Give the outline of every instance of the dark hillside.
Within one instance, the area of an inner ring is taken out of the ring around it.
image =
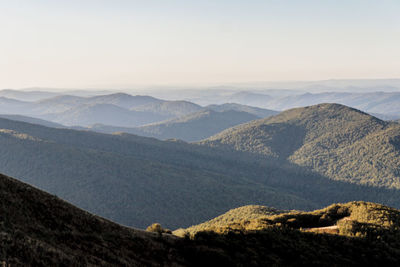
[[[231,212],[229,228],[218,219],[219,233],[203,231],[182,238],[164,233],[162,228],[155,232],[147,232],[121,226],[77,208],[51,195],[11,178],[0,174],[0,224],[1,228],[0,243],[0,259],[3,265],[10,266],[264,266],[268,265],[281,266],[317,265],[322,266],[357,266],[361,265],[376,266],[397,266],[399,262],[399,211],[377,204],[361,202],[332,205],[324,209],[306,213],[294,211],[277,214],[275,209],[263,207],[241,209]],[[298,228],[331,224],[333,223],[340,229],[339,234],[332,235],[316,231],[310,232],[309,228]]]

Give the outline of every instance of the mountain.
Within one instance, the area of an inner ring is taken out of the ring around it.
[[[4,90],[0,90],[0,97],[4,97],[22,101],[29,101],[27,102],[34,101],[38,101],[42,99],[53,97],[59,95],[59,93],[45,91],[41,91],[37,90],[32,91],[7,89],[2,89]]]
[[[0,119],[0,143],[2,150],[0,157],[0,172],[17,177],[23,181],[45,190],[89,211],[125,225],[144,227],[153,222],[157,221],[168,227],[175,227],[189,225],[211,217],[228,208],[253,203],[271,203],[275,206],[283,208],[298,208],[305,209],[318,206],[312,201],[304,199],[289,192],[281,191],[262,184],[242,174],[252,167],[252,163],[238,162],[239,155],[225,155],[213,150],[178,142],[162,142],[154,139],[128,135],[108,135],[91,132],[52,128],[4,119]],[[293,176],[282,171],[281,178]],[[275,169],[271,166],[264,168]]]
[[[318,84],[311,85],[313,86],[299,87],[295,90],[272,90],[268,88],[248,91],[236,92],[233,89],[227,92],[223,91],[215,91],[208,95],[200,95],[195,98],[187,98],[190,100],[201,105],[220,104],[230,102],[270,109],[280,111],[293,108],[314,105],[324,103],[336,103],[346,105],[363,111],[372,114],[379,114],[383,116],[382,118],[389,117],[400,117],[400,93],[398,88],[385,86],[386,85],[365,88],[361,87],[348,87],[344,88],[325,86]],[[186,97],[185,93],[181,92],[181,97]]]
[[[163,101],[149,96],[133,96],[128,94],[120,93],[116,93],[114,94],[102,95],[89,97],[85,97],[70,95],[61,95],[46,99],[35,102],[34,105],[33,112],[41,114],[54,113],[58,113],[67,111],[73,108],[78,108],[82,105],[87,106],[92,106],[100,104],[104,104],[113,105],[121,108],[128,109],[132,108],[137,106],[144,105],[151,103],[157,103]]]
[[[206,106],[206,109],[209,109],[220,112],[231,110],[238,111],[246,112],[254,115],[260,117],[258,118],[263,118],[275,115],[279,113],[278,111],[271,110],[254,107],[250,106],[233,103],[224,103],[226,104],[214,105],[210,105]]]
[[[165,101],[161,102],[155,102],[140,106],[132,109],[132,110],[137,111],[146,112],[150,112],[164,116],[170,118],[174,118],[179,117],[193,113],[198,111],[202,109],[202,107],[193,103],[186,101]]]
[[[71,126],[77,125],[82,126],[87,126],[98,123],[103,124],[111,124],[117,126],[128,127],[132,127],[146,124],[159,121],[164,120],[164,116],[148,112],[143,112],[133,111],[111,104],[83,104],[76,107],[72,108],[60,113],[51,113],[40,116],[45,119],[66,125]]]
[[[400,114],[398,115],[383,114],[377,113],[369,113],[369,114],[382,120],[391,121],[395,121],[399,119],[400,118]]]
[[[139,95],[133,96],[128,94],[122,93],[114,93],[116,94],[103,95],[91,97],[87,99],[86,104],[109,104],[116,105],[116,106],[124,108],[129,109],[145,105],[152,104],[161,103],[165,101],[149,96],[145,96]]]
[[[8,119],[11,120],[24,122],[32,124],[42,125],[43,126],[57,128],[66,128],[66,126],[52,122],[36,118],[26,116],[10,114],[0,114],[0,118]]]
[[[25,108],[31,104],[28,102],[12,99],[4,97],[0,97],[0,113],[7,114],[15,114],[21,112],[23,112],[24,108]]]
[[[0,145],[2,149],[0,156],[0,172],[15,177],[58,196],[83,209],[125,225],[143,228],[154,222],[158,222],[169,228],[185,227],[207,220],[235,207],[252,204],[273,206],[279,209],[298,209],[307,210],[324,206],[331,203],[358,200],[378,202],[397,207],[400,202],[399,190],[364,186],[331,180],[306,168],[272,158],[261,157],[257,154],[190,144],[184,142],[166,141],[126,134],[109,135],[85,131],[52,128],[4,119],[0,119]]]
[[[214,266],[261,266],[272,265],[277,266],[320,265],[376,265],[393,266],[398,265],[400,256],[399,210],[372,203],[358,202],[334,205],[312,212],[296,212],[277,214],[267,212],[271,208],[261,207],[239,214],[235,212],[234,220],[218,224],[218,228],[209,229],[214,232],[199,231],[182,238],[169,234],[169,231],[155,224],[146,231],[129,228],[119,225],[72,206],[56,197],[4,175],[0,175],[0,211],[1,215],[0,257],[4,266]],[[338,234],[324,234],[328,231],[337,231]]]
[[[336,103],[346,105],[370,113],[376,113],[385,115],[400,116],[400,92],[385,92],[375,91],[377,92],[361,93],[339,92],[314,93],[307,93],[275,98],[273,100],[266,102],[264,107],[268,107],[277,110],[283,110],[291,108],[308,106],[323,103]]]
[[[208,110],[198,112],[182,117],[162,122],[139,127],[137,134],[147,136],[155,137],[161,139],[169,139],[174,138],[189,141],[196,141],[204,139],[213,135],[223,130],[239,124],[260,118],[246,112],[240,112],[231,110],[227,111],[219,112]]]
[[[178,139],[190,142],[204,139],[213,135],[223,130],[242,123],[260,118],[246,112],[240,112],[231,110],[222,112],[218,112],[210,110],[203,110],[178,118],[134,128],[120,128],[112,126],[100,125],[93,125],[89,129],[99,132],[109,133],[122,132],[157,138],[162,140],[169,139]]]
[[[332,179],[373,186],[381,186],[389,188],[400,188],[400,173],[399,169],[400,157],[400,128],[398,124],[380,120],[361,111],[337,104],[322,104],[313,106],[288,110],[270,118],[255,121],[229,129],[204,141],[204,145],[216,147],[229,147],[233,149],[274,157],[281,160],[288,160],[293,163],[310,169]]]
[[[246,91],[242,91],[242,92],[235,93],[229,96],[224,102],[235,103],[246,105],[247,105],[258,107],[262,107],[260,108],[266,107],[266,103],[272,99],[274,98],[270,96],[263,94],[250,92]]]

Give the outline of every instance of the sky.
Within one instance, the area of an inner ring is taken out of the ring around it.
[[[289,1],[279,0],[240,0],[188,0],[184,1],[166,0],[154,1],[110,0],[0,0],[0,88],[52,87],[65,88],[124,88],[141,85],[183,85],[236,83],[258,81],[320,80],[329,79],[400,78],[400,1],[371,0],[326,0],[322,1],[296,0]]]

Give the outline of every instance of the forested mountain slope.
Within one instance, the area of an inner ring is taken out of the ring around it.
[[[222,159],[212,151],[196,152],[197,146],[170,142],[162,142],[152,139],[127,135],[108,135],[89,132],[50,128],[0,118],[0,142],[2,149],[0,157],[0,171],[13,176],[59,196],[87,210],[127,225],[143,227],[155,221],[159,221],[169,227],[192,224],[215,215],[228,208],[256,202],[270,202],[279,207],[293,207],[309,208],[315,205],[312,201],[305,200],[290,193],[281,192],[266,185],[261,185],[241,174],[232,175],[228,169],[233,159]],[[246,172],[244,163],[242,172]]]
[[[288,110],[276,116],[265,119],[255,121],[229,129],[206,140],[202,144],[215,147],[229,147],[237,150],[250,152],[274,157],[281,160],[288,160],[295,164],[309,168],[332,179],[354,183],[400,189],[400,127],[397,123],[386,122],[362,112],[339,104],[321,104],[313,106]]]
[[[4,119],[0,119],[0,144],[2,148],[0,155],[0,172],[16,177],[69,201],[74,204],[89,211],[120,223],[143,228],[153,222],[159,222],[168,228],[185,227],[204,221],[235,207],[252,204],[273,206],[279,209],[298,209],[307,210],[324,206],[331,203],[355,200],[365,200],[383,203],[397,207],[400,202],[399,190],[369,187],[330,180],[301,167],[271,158],[260,157],[250,153],[224,149],[216,149],[182,142],[164,141],[126,134],[112,135],[91,132],[52,128]]]

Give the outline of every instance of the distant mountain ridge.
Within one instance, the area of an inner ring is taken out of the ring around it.
[[[148,112],[152,112],[163,116],[167,118],[175,118],[187,115],[198,111],[204,108],[193,103],[186,101],[164,101],[160,102],[154,102],[139,106],[131,109],[135,111]]]
[[[177,118],[133,128],[119,128],[114,126],[98,125],[93,125],[88,129],[106,133],[123,132],[156,138],[163,140],[170,139],[178,139],[190,142],[202,140],[230,127],[253,120],[260,118],[248,113],[231,110],[219,112],[208,110],[203,110],[188,115]]]
[[[49,121],[44,120],[26,116],[10,114],[0,114],[0,118],[9,119],[9,120],[18,121],[34,124],[40,125],[48,127],[57,128],[67,128],[66,126]]]
[[[228,111],[230,110],[246,112],[254,115],[260,118],[263,118],[271,116],[276,115],[279,113],[278,111],[260,108],[255,107],[251,106],[234,103],[224,103],[226,104],[216,105],[209,105],[204,108],[209,109],[220,112],[224,111]]]

